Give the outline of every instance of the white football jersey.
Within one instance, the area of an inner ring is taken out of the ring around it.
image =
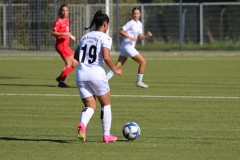
[[[105,48],[111,49],[112,41],[111,37],[110,37],[106,34],[102,32],[96,31],[91,31],[83,36],[80,41],[78,45],[79,49],[79,64],[76,71],[76,81],[87,81],[99,79],[105,80],[106,78],[106,73],[104,67],[104,62],[102,52],[102,47],[107,47]]]
[[[142,34],[142,23],[139,21],[137,22],[132,19],[133,20],[128,21],[122,28],[129,36],[137,38],[140,35],[138,34]],[[121,47],[123,47],[127,45],[129,45],[133,47],[135,47],[136,42],[135,41],[131,41],[131,40],[125,37],[124,37],[122,41]]]

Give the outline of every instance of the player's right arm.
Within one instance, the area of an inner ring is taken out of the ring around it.
[[[69,36],[67,37],[71,36],[71,33],[69,32],[59,32],[59,30],[61,26],[60,22],[57,20],[56,20],[54,24],[54,26],[51,33],[52,36]]]
[[[132,41],[137,41],[137,38],[135,37],[133,37],[127,33],[127,30],[131,29],[131,28],[135,22],[132,20],[129,21],[120,29],[119,34],[126,38],[130,39]]]
[[[67,37],[71,36],[71,32],[62,32],[52,31],[51,35],[54,36],[69,36]]]
[[[133,41],[137,41],[137,38],[133,37],[132,37],[126,33],[123,29],[123,27],[119,32],[119,34]]]

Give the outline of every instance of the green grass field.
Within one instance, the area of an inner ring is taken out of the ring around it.
[[[143,81],[151,87],[144,89],[135,87],[136,74],[138,65],[130,59],[125,64],[122,77],[115,76],[110,80],[112,113],[113,117],[111,133],[119,137],[118,142],[106,144],[102,142],[102,133],[100,119],[100,108],[99,103],[97,109],[87,128],[87,141],[83,143],[78,142],[76,128],[79,121],[79,115],[83,107],[75,82],[75,69],[69,76],[65,82],[72,87],[66,89],[58,88],[55,79],[60,73],[64,63],[57,54],[0,54],[0,160],[74,160],[78,159],[85,160],[121,160],[125,159],[140,160],[240,160],[240,54],[196,54],[143,54],[147,61],[147,66]],[[131,120],[138,123],[142,131],[140,137],[134,141],[128,141],[123,137],[121,132],[123,125]],[[113,55],[112,57],[115,63],[118,57]]]

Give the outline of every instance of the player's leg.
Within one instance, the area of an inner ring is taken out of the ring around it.
[[[141,74],[143,74],[146,66],[146,61],[141,54],[138,54],[135,56],[131,58],[138,63],[139,63],[138,73]]]
[[[148,84],[147,86],[146,84],[142,82],[143,76],[144,71],[146,66],[146,61],[140,53],[138,54],[131,58],[138,63],[139,63],[138,73],[137,75],[137,79],[136,86],[144,88],[148,88]]]
[[[115,66],[120,69],[122,68],[127,59],[126,57],[120,55],[118,59],[118,61],[117,61]],[[107,74],[107,76],[108,80],[112,78],[114,74],[115,73],[111,70],[109,70]]]
[[[83,98],[82,101],[84,105],[85,108],[82,111],[81,116],[82,114],[80,121],[81,122],[83,123],[85,127],[86,127],[90,120],[90,119],[92,116],[96,108],[96,101],[95,96],[90,96],[92,97]],[[89,111],[90,109],[90,113]]]
[[[101,108],[101,120],[103,132],[103,140],[105,143],[114,142],[117,140],[117,137],[110,134],[110,131],[112,119],[111,107],[110,102],[110,92],[106,93],[105,95],[101,96],[97,96],[98,99],[102,107]]]
[[[119,69],[121,69],[126,61],[127,61],[127,57],[122,56],[120,55],[116,64],[116,67]]]
[[[100,115],[102,125],[103,135],[103,140],[105,143],[114,142],[117,140],[117,137],[110,134],[110,131],[112,119],[111,107],[110,100],[110,91],[109,86],[107,82],[108,81],[101,80],[97,80],[95,81],[91,81],[92,83],[91,85],[93,89],[94,87],[94,92],[98,99],[101,105],[101,117]]]
[[[90,120],[93,115],[96,108],[96,100],[94,94],[94,92],[90,87],[87,82],[76,82],[76,84],[77,86],[85,108],[82,111],[80,117],[80,121],[77,127],[78,129],[78,137],[79,141],[84,142],[85,142],[86,138],[86,128]]]
[[[65,63],[65,65],[60,76],[57,78],[55,79],[59,82],[58,86],[61,87],[70,87],[64,83],[65,80],[69,73],[76,67],[77,63],[78,62],[74,59],[73,55],[73,51],[68,47],[69,48],[65,48],[61,50],[61,52],[63,59]]]

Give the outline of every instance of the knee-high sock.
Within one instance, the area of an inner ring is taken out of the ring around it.
[[[143,74],[138,73],[137,76],[137,82],[141,82],[143,78]]]
[[[71,66],[72,67],[65,66],[62,71],[61,75],[60,76],[60,81],[63,82],[64,82],[64,81],[68,75],[74,68]]]
[[[94,110],[90,107],[86,107],[82,110],[81,114],[80,123],[81,121],[84,125],[86,127],[94,113]]]
[[[105,105],[107,106],[103,106],[101,109],[101,120],[103,132],[103,135],[110,135],[110,131],[112,118],[111,109],[111,105]]]

